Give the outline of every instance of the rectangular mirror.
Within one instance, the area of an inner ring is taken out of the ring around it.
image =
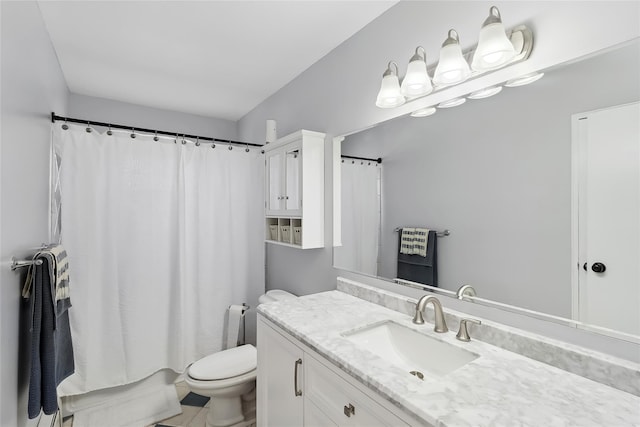
[[[342,163],[342,247],[334,248],[334,267],[388,279],[396,279],[399,247],[398,228],[417,227],[440,231],[450,229],[451,235],[438,238],[438,287],[454,291],[466,284],[472,285],[480,297],[564,318],[582,321],[640,337],[640,272],[637,252],[640,247],[640,171],[640,137],[627,149],[628,168],[637,168],[623,179],[631,185],[623,192],[630,201],[630,225],[621,227],[618,219],[609,219],[609,236],[617,246],[626,245],[625,254],[632,250],[631,275],[615,279],[616,284],[606,284],[603,278],[616,276],[622,262],[594,249],[585,250],[578,238],[580,209],[590,205],[592,209],[610,199],[591,194],[588,201],[580,197],[579,163],[592,164],[582,158],[586,149],[580,146],[588,120],[594,130],[599,109],[607,111],[640,100],[640,44],[637,39],[621,46],[547,70],[541,80],[527,86],[505,87],[497,95],[484,99],[468,99],[465,104],[454,108],[438,108],[435,115],[421,118],[401,117],[344,137],[341,154],[383,159],[381,166],[371,168],[364,165]],[[378,170],[379,193],[376,201],[373,196],[373,177],[361,191],[360,175],[365,176],[369,170]],[[603,312],[619,312],[622,300],[627,312],[612,320],[604,320]],[[587,291],[584,284],[591,277],[597,278],[599,289]],[[617,169],[603,164],[607,174],[615,182]],[[597,273],[598,262],[606,267],[607,271]],[[630,124],[637,129],[638,116]]]

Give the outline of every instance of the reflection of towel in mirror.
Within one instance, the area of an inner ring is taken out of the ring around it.
[[[429,229],[421,228],[403,228],[401,231],[400,253],[408,255],[419,255],[423,257],[427,257],[427,249],[429,234]]]
[[[402,253],[402,236],[400,236],[399,249],[397,267],[397,277],[403,279],[432,286],[438,286],[437,269],[437,241],[436,232],[431,230],[428,234],[426,241],[426,252],[425,256]]]

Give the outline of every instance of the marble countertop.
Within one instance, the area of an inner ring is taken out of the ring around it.
[[[412,417],[432,426],[578,426],[582,427],[599,426],[619,427],[624,426],[640,426],[640,398],[633,395],[503,349],[473,339],[473,327],[469,328],[473,341],[465,343],[456,340],[454,330],[444,334],[433,333],[433,324],[414,325],[409,316],[339,291],[330,291],[289,300],[260,305],[257,310],[265,317]],[[343,337],[342,333],[380,322],[390,320],[429,336],[480,355],[477,359],[441,377],[425,377],[424,382]],[[457,329],[457,325],[450,325],[450,329]]]

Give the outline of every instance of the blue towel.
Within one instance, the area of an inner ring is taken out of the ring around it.
[[[58,410],[56,389],[59,383],[74,372],[74,361],[68,313],[67,309],[70,305],[68,301],[62,306],[58,306],[55,296],[56,282],[52,280],[50,258],[43,255],[36,258],[43,261],[41,265],[33,265],[30,272],[33,281],[30,294],[31,304],[31,359],[28,406],[28,415],[30,419],[36,418],[42,411],[49,416]]]

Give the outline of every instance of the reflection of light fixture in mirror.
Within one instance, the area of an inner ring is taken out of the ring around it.
[[[526,85],[534,82],[538,80],[544,76],[544,73],[533,73],[527,75],[515,78],[508,81],[505,84],[506,87],[516,87]]]
[[[458,106],[463,104],[466,102],[466,98],[462,97],[460,98],[456,98],[446,101],[442,102],[436,106],[439,108],[448,108]]]
[[[516,54],[514,46],[508,38],[504,27],[502,23],[500,13],[497,7],[491,6],[489,16],[484,22],[481,30],[477,47],[474,53],[471,68],[476,71],[492,70],[500,67],[512,60]]]
[[[433,82],[439,86],[445,86],[457,84],[462,82],[469,78],[471,72],[468,64],[463,56],[457,32],[451,28],[448,33],[448,37],[443,44],[440,53],[440,58],[434,74]]]
[[[410,114],[412,118],[413,117],[426,117],[432,115],[436,112],[436,108],[432,107],[427,107],[425,108],[419,109],[414,111]]]
[[[492,86],[494,87],[490,87],[486,88],[473,92],[467,96],[467,98],[472,99],[482,99],[490,97],[499,93],[502,91],[502,86]]]
[[[418,46],[408,65],[407,72],[402,82],[401,89],[402,94],[406,97],[416,97],[426,95],[433,91],[433,87],[427,71],[426,58],[426,51],[422,46]]]
[[[377,97],[376,104],[379,108],[392,108],[404,104],[405,100],[404,96],[400,93],[400,87],[398,77],[398,68],[396,63],[390,60],[387,70],[383,73],[383,77],[379,93]],[[395,68],[395,73],[392,69],[392,64]]]

